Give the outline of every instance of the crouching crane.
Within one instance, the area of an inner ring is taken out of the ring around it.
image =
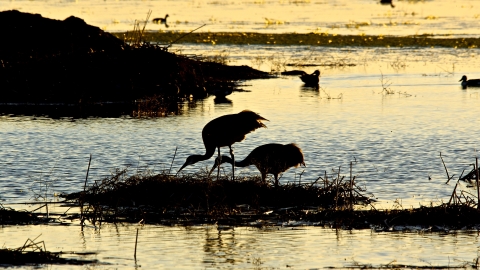
[[[262,181],[266,181],[267,174],[273,174],[275,181],[275,186],[278,186],[278,175],[292,167],[297,167],[301,165],[305,166],[304,157],[301,149],[294,143],[284,145],[282,144],[272,143],[260,146],[256,148],[243,160],[238,162],[233,160],[227,156],[222,156],[216,159],[214,167],[211,169],[210,173],[221,164],[226,162],[236,166],[237,167],[244,167],[252,165],[255,165],[260,172],[261,173]]]

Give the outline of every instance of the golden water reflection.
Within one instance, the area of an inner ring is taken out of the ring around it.
[[[22,246],[27,237],[33,238],[41,234],[39,240],[44,240],[48,251],[59,251],[94,252],[98,254],[82,257],[86,259],[96,259],[100,262],[92,269],[130,269],[136,267],[146,269],[161,269],[238,268],[246,269],[257,268],[289,268],[304,269],[369,265],[379,266],[391,263],[415,266],[454,266],[472,262],[477,258],[479,249],[477,232],[452,232],[448,234],[424,233],[420,231],[406,232],[388,232],[378,233],[368,230],[347,231],[315,227],[276,227],[260,229],[247,227],[235,228],[219,228],[215,226],[171,227],[149,225],[142,227],[131,225],[104,225],[100,230],[86,229],[81,233],[79,226],[7,226],[0,229],[0,234],[6,248]],[[140,227],[137,250],[137,261],[133,259],[136,229]],[[84,266],[49,266],[48,269],[84,269]],[[69,258],[83,259],[73,255],[64,255]]]
[[[478,36],[478,22],[480,18],[479,2],[474,0],[454,1],[445,0],[423,1],[394,1],[395,8],[385,5],[381,5],[380,1],[370,0],[351,1],[347,0],[327,1],[320,0],[302,1],[247,1],[243,0],[225,1],[206,1],[202,0],[188,1],[148,0],[113,1],[78,0],[78,1],[17,0],[0,2],[0,10],[17,9],[24,12],[39,13],[46,17],[62,20],[72,15],[83,19],[90,24],[112,32],[132,30],[135,22],[145,20],[148,12],[152,11],[150,22],[146,27],[146,31],[177,31],[188,32],[206,23],[202,31],[209,32],[224,32],[307,33],[313,32],[334,34],[399,35],[416,35],[429,34],[447,36]],[[162,17],[169,13],[168,25],[151,23],[151,18]]]

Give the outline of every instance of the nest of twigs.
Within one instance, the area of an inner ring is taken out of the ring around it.
[[[253,221],[262,216],[268,215],[277,218],[279,213],[290,213],[294,211],[317,211],[327,209],[352,209],[355,204],[371,203],[370,199],[363,195],[364,190],[359,187],[352,181],[343,181],[343,177],[339,179],[322,179],[323,184],[318,182],[301,184],[295,183],[290,183],[277,187],[262,181],[259,176],[236,177],[233,181],[230,176],[210,177],[204,172],[191,175],[174,176],[164,173],[153,175],[138,174],[128,177],[127,170],[116,171],[112,176],[96,182],[83,192],[74,193],[65,196],[67,200],[76,201],[81,205],[86,205],[82,211],[84,217],[94,222],[99,221],[125,220],[137,222],[142,219],[146,222],[158,222],[182,219],[186,221],[201,222],[217,222],[224,219],[230,219],[234,223],[244,224],[246,220]]]
[[[378,210],[371,204],[374,200],[364,195],[367,191],[355,184],[355,177],[347,178],[338,174],[329,178],[326,174],[313,182],[303,183],[289,183],[277,186],[264,182],[257,176],[236,177],[233,181],[230,176],[211,177],[204,172],[189,175],[173,176],[166,172],[155,175],[143,173],[129,175],[126,169],[119,170],[111,176],[95,182],[84,191],[65,195],[66,200],[78,203],[82,209],[80,217],[83,221],[88,220],[95,225],[104,222],[138,222],[169,225],[219,224],[233,226],[302,226],[306,225],[323,226],[346,229],[359,229],[370,228],[376,231],[447,231],[461,229],[480,229],[480,212],[472,205],[465,203],[449,203],[435,206],[406,209]],[[358,205],[370,205],[362,210],[356,209]]]

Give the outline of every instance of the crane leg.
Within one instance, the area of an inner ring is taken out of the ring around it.
[[[232,163],[232,180],[234,180],[235,170],[235,161],[234,154],[233,150],[231,146],[229,146],[230,150],[230,154],[233,162]]]
[[[263,172],[261,172],[262,182],[265,183],[266,183],[266,178],[267,174]]]
[[[221,162],[220,147],[218,147],[218,162],[219,160],[218,166],[217,177],[217,181],[219,180],[220,170],[220,164],[222,164]]]

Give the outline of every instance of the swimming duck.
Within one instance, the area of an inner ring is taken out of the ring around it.
[[[395,6],[392,2],[392,0],[380,0],[380,3],[383,5],[387,5],[387,4],[391,5],[392,8],[396,7]]]
[[[473,79],[467,80],[467,76],[465,75],[463,75],[461,79],[458,81],[461,81],[461,85],[463,89],[466,89],[468,87],[480,87],[480,79]]]
[[[169,16],[170,15],[166,14],[165,18],[155,18],[151,21],[154,23],[159,24],[166,24],[167,20],[167,16],[168,18]]]
[[[312,74],[308,74],[304,72],[303,73],[300,77],[303,82],[307,85],[317,85],[319,82],[319,78],[320,72],[319,70],[315,70]]]

